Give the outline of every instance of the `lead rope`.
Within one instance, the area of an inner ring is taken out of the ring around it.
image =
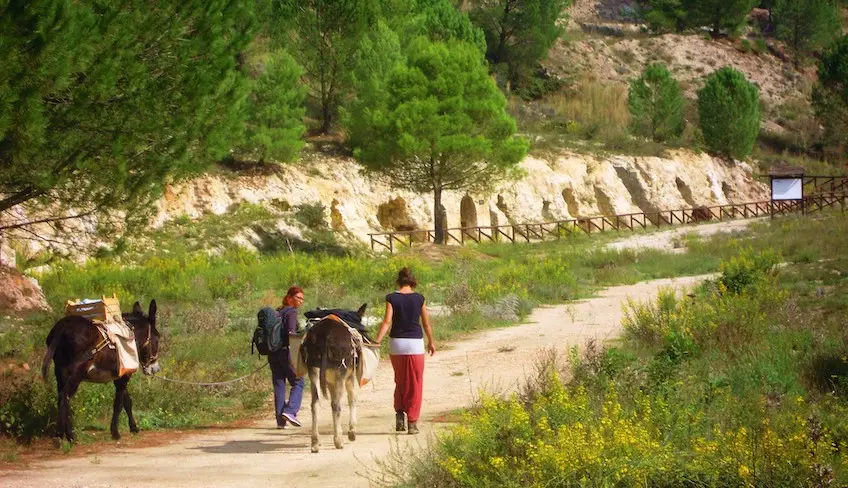
[[[163,376],[152,375],[152,378],[160,379],[160,380],[173,383],[180,384],[211,387],[212,386],[221,386],[237,382],[245,379],[257,373],[270,363],[266,362],[254,371],[238,378],[220,382],[194,382],[170,379]]]

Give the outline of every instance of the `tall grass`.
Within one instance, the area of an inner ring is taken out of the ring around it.
[[[293,283],[306,289],[306,310],[315,306],[353,308],[368,302],[370,315],[382,316],[385,294],[393,289],[397,269],[410,265],[420,280],[420,290],[431,304],[449,304],[449,315],[436,318],[435,327],[438,341],[454,340],[476,330],[517,322],[536,305],[587,297],[600,287],[649,279],[718,271],[720,259],[737,253],[736,238],[719,241],[691,241],[690,253],[670,256],[656,251],[610,251],[597,248],[613,236],[600,236],[577,236],[560,241],[528,245],[493,244],[477,246],[442,261],[426,260],[417,254],[386,256],[283,253],[258,254],[232,248],[217,257],[161,242],[162,254],[147,249],[118,256],[95,259],[84,265],[59,263],[40,279],[51,305],[58,311],[66,299],[117,293],[127,310],[136,299],[145,304],[154,297],[159,304],[160,328],[164,335],[161,362],[166,377],[198,381],[219,381],[245,375],[263,363],[258,357],[249,355],[249,340],[258,307],[278,304],[283,293]],[[49,434],[55,414],[55,390],[52,383],[42,383],[35,373],[44,351],[44,338],[59,314],[41,314],[22,322],[0,318],[0,357],[6,363],[28,364],[31,370],[0,371],[0,433],[23,439]],[[258,374],[241,383],[217,389],[178,387],[155,379],[135,378],[130,385],[141,426],[160,428],[183,427],[254,415],[269,398],[270,384],[265,374]],[[832,239],[821,239],[813,246],[804,235],[845,232],[844,220],[806,222],[788,219],[758,231],[766,237],[747,241],[755,249],[775,242],[786,259],[812,261],[841,249]],[[82,436],[107,428],[112,386],[84,384],[74,400],[76,421]],[[179,235],[160,234],[157,238],[178,240],[181,234],[194,232],[186,222],[174,226]]]
[[[580,354],[572,350],[567,366],[556,352],[540,362],[538,374],[519,394],[508,398],[484,397],[459,424],[433,446],[402,461],[398,455],[386,462],[385,470],[390,486],[844,486],[848,481],[848,350],[845,329],[848,306],[848,240],[844,239],[848,219],[837,213],[813,220],[789,219],[759,227],[753,238],[721,237],[697,244],[695,254],[709,250],[726,256],[719,278],[701,286],[692,297],[681,296],[680,290],[664,290],[653,303],[631,304],[625,321],[626,339],[616,347],[588,347]],[[781,256],[796,265],[777,268]]]
[[[581,79],[569,92],[556,94],[551,97],[550,103],[556,110],[557,115],[566,119],[583,125],[589,133],[600,130],[625,132],[630,122],[630,115],[627,101],[628,93],[626,87],[615,84],[603,83],[590,79]]]

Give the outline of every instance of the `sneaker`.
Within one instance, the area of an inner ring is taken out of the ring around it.
[[[397,412],[396,415],[396,430],[397,432],[401,432],[406,430],[406,423],[405,414],[402,412]]]
[[[283,418],[296,427],[301,427],[301,424],[294,415],[285,412],[281,414]]]
[[[408,434],[412,435],[420,433],[419,432],[419,430],[417,426],[417,422],[409,422],[408,430]]]

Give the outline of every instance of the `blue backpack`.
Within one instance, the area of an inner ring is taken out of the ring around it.
[[[280,315],[277,311],[270,307],[264,307],[257,313],[258,325],[254,332],[251,344],[251,354],[253,354],[255,348],[259,355],[268,355],[279,350],[283,347],[282,328],[282,320]]]

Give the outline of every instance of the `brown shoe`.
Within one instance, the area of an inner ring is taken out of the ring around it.
[[[405,414],[402,412],[397,412],[396,415],[396,430],[397,432],[401,432],[407,430],[406,427],[406,423]]]
[[[419,430],[417,426],[417,422],[409,422],[408,429],[407,433],[411,435],[418,434]]]

